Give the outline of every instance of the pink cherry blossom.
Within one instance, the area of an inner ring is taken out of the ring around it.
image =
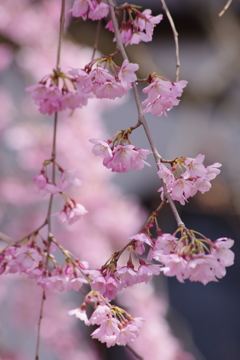
[[[72,201],[73,200],[69,200],[61,211],[54,214],[52,215],[57,215],[59,223],[63,223],[67,221],[68,221],[69,224],[72,224],[77,221],[84,215],[88,212],[83,205],[80,204]]]
[[[137,80],[137,78],[135,74],[135,70],[136,72],[139,68],[139,65],[137,64],[129,63],[128,59],[124,60],[120,70],[118,74],[118,76],[120,80],[123,87],[128,90],[129,89],[131,88],[131,83]]]
[[[187,81],[181,81],[174,83],[169,82],[171,81],[166,80],[164,81],[158,77],[155,77],[155,80],[147,87],[143,89],[143,93],[148,93],[148,97],[142,104],[147,106],[144,110],[145,113],[150,112],[154,115],[159,116],[163,115],[167,116],[166,110],[167,112],[174,106],[178,105],[180,100],[176,98],[182,95],[183,88],[187,85]]]
[[[120,290],[123,288],[126,288],[135,284],[139,281],[138,280],[137,272],[130,267],[124,266],[123,267],[119,267],[116,272],[115,275],[120,281],[119,291]]]
[[[167,276],[176,276],[179,281],[183,283],[184,281],[184,276],[187,266],[187,261],[177,254],[170,254],[168,255],[163,255],[158,257],[160,261],[164,263],[165,265],[162,269],[163,273]]]
[[[61,189],[49,182],[45,175],[42,173],[38,175],[33,179],[33,180],[37,188],[35,191],[36,194],[41,194],[39,195],[43,196],[47,193],[56,194],[62,191],[61,190]]]
[[[190,281],[197,281],[202,282],[205,286],[208,282],[212,281],[217,282],[217,280],[212,270],[212,266],[211,262],[208,261],[210,260],[207,256],[197,257],[197,256],[188,262],[188,263],[185,275],[185,278],[189,278]]]
[[[178,200],[183,206],[188,198],[194,196],[198,191],[203,194],[211,188],[210,180],[215,178],[220,171],[220,170],[216,168],[222,165],[218,163],[205,167],[203,163],[204,155],[200,154],[195,158],[181,158],[175,160],[175,165],[171,168],[166,167],[164,164],[158,164],[159,169],[158,176],[163,180],[164,180],[168,190],[173,200]],[[157,191],[161,192],[161,198],[163,199],[164,196],[163,191],[163,186]],[[178,170],[180,172],[180,176],[178,179]]]
[[[41,254],[35,249],[28,246],[21,246],[23,247],[19,247],[16,252],[16,261],[19,265],[22,271],[29,270],[33,268],[38,267],[39,263],[43,259]]]
[[[98,3],[96,1],[92,0],[75,0],[73,6],[73,7],[70,11],[74,17],[82,17],[83,20],[86,20],[88,18],[92,20],[99,20],[107,16],[109,11],[109,6],[106,4],[102,2]]]
[[[125,95],[126,91],[126,89],[119,83],[115,81],[111,81],[113,82],[107,82],[102,85],[101,86],[96,88],[94,92],[97,98],[101,99],[106,98],[114,100],[116,97],[120,97],[120,98]]]
[[[148,154],[152,153],[152,151],[145,149],[135,149],[138,155],[136,158],[133,158],[132,163],[132,169],[136,170],[134,171],[138,171],[140,170],[146,165],[150,167],[152,166],[147,162],[142,159],[146,159]]]
[[[88,322],[88,325],[96,325],[94,324],[101,325],[102,321],[108,320],[110,313],[111,309],[109,306],[105,305],[98,305],[96,309],[92,314]]]
[[[220,261],[220,265],[221,264],[225,267],[233,265],[234,261],[234,253],[230,250],[228,249],[231,248],[233,246],[234,242],[234,240],[227,238],[218,238],[214,243],[215,247],[213,247],[212,252],[212,254]]]
[[[147,283],[148,282],[152,279],[152,275],[159,275],[160,271],[161,271],[160,266],[161,265],[152,264],[148,264],[145,263],[141,264],[138,270],[138,283],[143,282]]]
[[[76,317],[77,318],[83,321],[87,325],[89,325],[88,318],[85,310],[80,309],[82,308],[79,308],[71,310],[68,311],[68,315],[75,315]]]
[[[75,0],[73,6],[73,7],[70,11],[74,17],[82,17],[84,21],[85,20],[87,19],[87,14],[89,6],[89,1],[87,0]]]
[[[119,325],[121,324],[119,320],[116,319],[112,317],[102,322],[100,327],[98,328],[91,334],[92,338],[98,339],[100,342],[105,343],[107,347],[110,347],[116,344],[117,336],[120,332]]]
[[[96,278],[95,278],[91,284],[91,288],[96,291],[98,291],[102,294],[105,293],[106,289],[106,282],[105,278],[101,275]]]
[[[184,174],[184,179],[188,179],[189,177],[193,178],[194,177],[205,177],[207,173],[207,171],[203,163],[205,156],[201,154],[200,154],[195,158],[186,158],[186,160],[184,162],[187,167],[187,169],[185,173]]]
[[[159,177],[165,181],[166,185],[170,185],[170,184],[174,183],[175,179],[173,174],[172,173],[170,169],[163,164],[161,163],[156,164],[158,165],[159,171],[157,173]]]
[[[109,6],[106,4],[102,2],[101,2],[98,4],[97,4],[93,2],[94,6],[94,9],[90,9],[88,16],[88,18],[94,21],[95,20],[99,20],[107,16],[109,11]]]
[[[106,141],[95,139],[88,140],[94,144],[95,144],[92,150],[92,151],[95,155],[96,156],[100,156],[102,159],[103,157],[103,165],[107,166],[106,165],[113,157],[112,151],[109,145]]]
[[[65,169],[61,174],[61,176],[58,182],[58,188],[62,190],[61,191],[68,189],[71,185],[80,186],[81,184],[80,178],[79,180],[76,175],[77,174],[77,170],[75,169]]]

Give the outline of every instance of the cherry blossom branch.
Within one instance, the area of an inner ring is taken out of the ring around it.
[[[95,57],[96,50],[97,50],[99,38],[101,27],[101,20],[99,20],[97,24],[96,35],[94,43],[92,57],[91,61],[93,61]]]
[[[221,17],[223,14],[224,16],[224,14],[227,10],[228,9],[232,2],[232,0],[228,0],[226,4],[222,10],[218,15],[218,17]]]
[[[138,120],[143,126],[151,148],[155,159],[156,164],[157,163],[165,161],[158,152],[155,145],[150,132],[148,125],[144,116],[139,95],[138,92],[136,83],[132,83],[132,86],[138,113]],[[128,58],[120,36],[120,34],[117,22],[115,15],[114,8],[115,7],[112,0],[107,0],[108,6],[109,4],[111,16],[117,42],[117,46],[124,60],[128,60]],[[166,185],[163,180],[164,196],[168,201],[172,210],[177,223],[179,227],[186,227],[182,221],[174,203],[170,195],[167,190]]]
[[[61,3],[60,26],[58,44],[57,52],[56,69],[59,74],[60,71],[60,63],[61,47],[62,37],[64,26],[65,16],[65,0],[62,0]],[[54,195],[51,194],[49,202],[48,210],[47,215],[46,222],[48,226],[48,242],[46,262],[46,269],[48,268],[50,249],[52,239],[51,234],[51,216],[53,200]],[[43,290],[38,325],[37,337],[36,354],[35,359],[38,360],[39,358],[40,335],[42,319],[43,315],[44,302],[46,298],[45,290]],[[56,156],[56,138],[57,132],[58,112],[55,112],[54,117],[53,141],[52,150],[52,159],[55,160]],[[52,183],[55,184],[56,166],[55,162],[52,160]],[[58,77],[57,82],[58,84]]]
[[[178,37],[178,33],[175,26],[173,19],[167,6],[165,0],[160,0],[162,4],[163,9],[165,12],[168,18],[169,22],[171,26],[174,37],[176,53],[176,82],[179,81],[180,62],[179,53],[179,46]]]
[[[151,148],[156,162],[161,162],[162,158],[158,152],[153,141],[150,131],[145,118],[143,112],[140,100],[138,93],[136,84],[132,82],[132,86],[138,113],[138,122],[140,122],[143,126]],[[117,43],[117,46],[124,60],[128,60],[128,57],[125,51],[125,49],[121,40],[120,34],[114,10],[115,6],[112,1],[113,0],[107,0],[108,6],[109,4],[111,16],[114,29]]]

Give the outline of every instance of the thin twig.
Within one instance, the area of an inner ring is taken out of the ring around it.
[[[101,27],[101,20],[99,20],[97,24],[96,35],[94,43],[92,57],[91,61],[93,61],[95,57],[96,49],[97,51],[99,38]]]
[[[222,10],[218,15],[218,17],[221,17],[223,14],[224,16],[224,14],[227,10],[228,9],[232,2],[232,0],[228,0],[226,4]]]
[[[1,240],[9,244],[16,244],[20,243],[24,240],[31,237],[31,235],[36,234],[38,233],[40,229],[44,227],[47,223],[47,220],[45,220],[45,222],[40,226],[29,234],[23,238],[17,241],[15,241],[7,235],[1,232],[0,233],[0,240]]]
[[[9,244],[15,243],[14,242],[10,237],[5,234],[1,232],[0,233],[0,240],[1,240]]]
[[[44,302],[46,298],[45,294],[45,290],[43,290],[41,302],[39,318],[38,323],[38,329],[37,338],[36,353],[35,360],[38,360],[39,358],[39,354],[40,338],[40,334],[41,324],[43,316],[43,314]]]
[[[178,33],[175,26],[173,19],[167,6],[165,0],[160,0],[162,4],[163,9],[165,12],[167,16],[172,29],[173,34],[175,43],[176,59],[176,81],[179,81],[180,62],[179,53],[179,48]]]

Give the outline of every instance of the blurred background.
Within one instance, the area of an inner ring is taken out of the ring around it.
[[[179,360],[187,359],[206,360],[238,360],[240,356],[240,289],[239,285],[240,265],[239,257],[240,249],[240,158],[239,154],[240,126],[240,61],[240,3],[235,0],[220,19],[218,15],[226,1],[188,0],[166,0],[179,34],[180,58],[180,80],[187,80],[188,84],[181,99],[180,105],[169,112],[167,117],[155,117],[148,113],[146,117],[159,152],[165,158],[194,157],[200,153],[205,154],[205,166],[217,162],[223,163],[220,175],[212,182],[213,188],[204,195],[199,194],[189,200],[188,205],[177,207],[187,227],[199,231],[212,240],[222,237],[229,237],[235,240],[234,251],[236,255],[235,265],[227,269],[227,275],[217,283],[201,284],[188,282],[181,284],[174,278],[157,277],[154,282],[155,293],[162,310],[158,312],[167,320],[168,334],[179,339],[178,344],[169,342],[169,347],[176,349],[170,353],[160,353],[166,345],[164,335],[154,328],[159,341],[163,340],[154,356],[146,355],[144,359]],[[49,118],[38,115],[28,95],[23,94],[23,88],[39,81],[55,65],[56,41],[59,12],[58,1],[23,1],[11,0],[6,4],[0,3],[0,75],[1,79],[0,98],[0,129],[1,141],[0,145],[1,175],[0,193],[2,200],[0,214],[1,230],[12,237],[20,238],[39,223],[39,218],[47,202],[34,197],[31,181],[38,171],[50,148],[51,139]],[[98,158],[91,157],[91,146],[87,143],[90,137],[108,139],[115,131],[125,129],[137,123],[137,113],[133,98],[130,93],[125,100],[118,101],[116,106],[110,100],[101,105],[95,101],[92,106],[75,112],[69,120],[64,120],[59,137],[59,153],[68,169],[78,161],[81,180],[89,183],[80,195],[94,215],[77,227],[63,230],[58,236],[67,244],[70,236],[75,239],[80,230],[89,238],[94,237],[94,249],[106,260],[111,250],[115,251],[125,242],[125,238],[138,231],[147,215],[159,206],[159,180],[156,174],[154,162],[150,160],[152,168],[146,167],[140,172],[112,175],[106,169],[102,169]],[[160,0],[137,0],[136,4],[152,9],[154,15],[162,13],[165,19],[155,28],[153,42],[130,46],[126,49],[132,63],[140,63],[139,78],[146,78],[152,71],[174,82],[175,78],[175,47],[171,28],[162,8]],[[89,60],[97,26],[95,22],[72,19],[68,17],[62,63],[67,66],[84,66]],[[176,228],[174,218],[166,205],[158,219],[163,232],[173,232]],[[104,54],[113,52],[112,34],[103,28],[100,34],[99,51]],[[136,147],[149,148],[143,129],[139,128],[131,136],[131,141]],[[7,347],[3,345],[2,360],[22,359],[15,354],[16,344],[11,340]],[[8,280],[4,279],[1,292],[4,306],[9,306],[7,298],[19,280],[12,280],[11,290],[7,289]],[[117,353],[111,348],[99,359],[128,359],[128,353]],[[96,264],[100,263],[86,246],[79,246],[79,253]],[[44,359],[61,359],[60,351],[53,356],[48,348],[44,350]],[[152,286],[141,307],[150,309],[150,300],[153,290]],[[9,334],[2,336],[2,345],[7,343],[16,331],[10,327]],[[71,353],[70,359],[84,359],[84,353]],[[101,225],[104,215],[108,222],[107,230]],[[26,300],[22,299],[17,317]],[[94,200],[88,198],[93,190]],[[141,297],[142,289],[134,296]],[[104,245],[99,245],[99,241],[105,239]],[[92,358],[97,359],[98,349]],[[91,359],[85,348],[86,358]],[[124,297],[120,298],[120,302],[124,303]],[[110,244],[106,246],[106,238]]]

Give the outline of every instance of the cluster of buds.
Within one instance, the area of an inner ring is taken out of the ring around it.
[[[130,142],[129,137],[129,133],[132,131],[128,129],[128,130],[119,132],[112,138],[106,141],[97,139],[88,140],[94,144],[92,151],[96,156],[100,156],[103,160],[103,165],[108,168],[113,172],[119,172],[117,173],[127,172],[133,169],[137,171],[141,170],[145,166],[143,165],[152,166],[143,159],[146,159],[148,154],[152,153],[152,151],[145,149],[136,149]],[[126,143],[129,145],[124,145]]]
[[[120,26],[119,30],[122,42],[125,46],[140,43],[140,41],[147,42],[152,41],[153,32],[156,24],[160,23],[164,15],[151,16],[152,12],[149,8],[140,13],[139,9],[142,7],[140,6],[125,3],[121,6],[117,8],[118,11],[121,10],[123,11],[123,19]],[[115,33],[112,21],[111,19],[106,25],[106,29],[110,30]],[[116,16],[119,15],[115,12]],[[116,41],[115,37],[113,41]]]
[[[86,215],[87,211],[84,206],[78,203],[65,192],[73,185],[81,186],[81,182],[76,176],[76,169],[69,169],[63,170],[62,167],[53,160],[52,160],[48,160],[44,162],[43,167],[39,175],[36,176],[33,180],[37,188],[35,191],[35,193],[44,195],[48,193],[55,194],[60,194],[64,201],[64,206],[62,210],[52,215],[57,215],[59,222],[63,223],[67,221],[71,224],[80,219],[82,215]],[[59,179],[57,180],[56,185],[49,181],[46,167],[53,161],[56,165],[61,175]]]
[[[151,74],[148,79],[151,84],[142,90],[144,94],[148,93],[148,98],[141,103],[145,106],[144,113],[150,112],[156,116],[167,115],[166,111],[171,110],[173,106],[177,106],[180,101],[177,97],[181,97],[183,90],[187,85],[187,81],[179,81],[172,84],[169,80],[163,79],[159,76],[155,74]]]
[[[204,193],[210,189],[211,185],[210,181],[214,179],[220,172],[218,168],[222,166],[220,163],[215,163],[209,166],[204,166],[203,162],[205,157],[205,156],[200,154],[195,158],[183,158],[175,159],[172,164],[173,165],[170,169],[160,162],[158,165],[159,168],[158,175],[161,179],[163,179],[171,196],[173,200],[178,200],[183,206],[188,198],[193,196],[199,191],[202,193]],[[161,192],[161,196],[163,200],[164,195],[163,186],[157,191]]]
[[[133,342],[139,335],[141,327],[145,319],[141,318],[133,318],[124,310],[116,306],[113,306],[106,302],[103,302],[102,297],[95,291],[91,291],[87,296],[85,301],[80,308],[74,309],[68,312],[69,315],[75,315],[79,319],[85,322],[86,325],[99,325],[99,327],[91,334],[92,338],[97,339],[101,342],[106,344],[107,348],[116,345],[126,345]],[[90,302],[98,303],[94,311],[89,319],[88,319],[85,308]]]

